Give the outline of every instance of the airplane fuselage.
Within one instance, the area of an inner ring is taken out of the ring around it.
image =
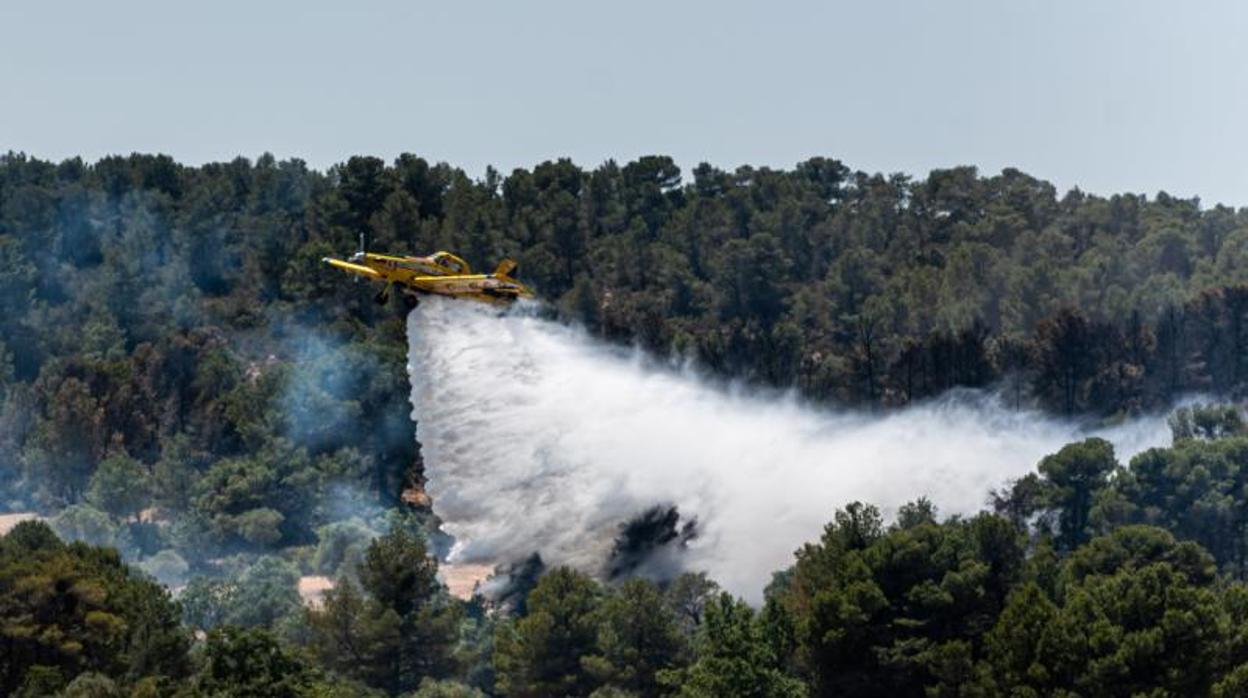
[[[354,274],[385,283],[385,287],[378,297],[379,302],[383,302],[390,287],[397,287],[406,295],[413,298],[419,294],[434,294],[493,303],[507,303],[523,297],[532,297],[531,291],[510,275],[515,270],[515,263],[509,260],[502,261],[494,273],[486,274],[473,273],[467,263],[455,256],[445,252],[439,252],[428,257],[398,256],[364,252],[358,252],[348,260],[325,258],[326,263]]]

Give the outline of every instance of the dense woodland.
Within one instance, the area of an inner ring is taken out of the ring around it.
[[[264,556],[236,577],[197,578],[173,600],[167,590],[108,549],[61,541],[44,522],[22,522],[0,541],[0,692],[22,696],[558,696],[1073,696],[1239,696],[1248,690],[1248,585],[1243,581],[1248,513],[1248,431],[1237,408],[1181,411],[1173,420],[1175,447],[1145,452],[1123,466],[1107,442],[1094,438],[1067,446],[1039,462],[1036,472],[994,493],[992,509],[968,518],[941,518],[925,498],[904,506],[889,526],[872,506],[856,502],[837,512],[819,539],[798,549],[792,566],[775,574],[760,608],[751,607],[694,572],[659,582],[637,578],[605,584],[568,568],[512,570],[509,599],[453,600],[440,585],[423,535],[397,521],[338,568],[338,583],[319,608],[304,607],[296,593],[297,565],[280,556]],[[342,550],[341,535],[325,534],[316,556]]]
[[[360,156],[322,173],[271,156],[193,167],[148,155],[50,163],[15,154],[0,157],[0,511],[39,511],[49,523],[23,523],[0,541],[0,695],[125,695],[718,696],[1243,695],[1248,679],[1248,437],[1235,407],[1176,412],[1175,445],[1119,463],[1105,441],[1075,443],[1039,462],[1035,474],[995,490],[985,513],[943,520],[922,496],[888,524],[870,504],[850,504],[776,576],[761,607],[745,605],[702,576],[601,582],[569,569],[548,570],[519,550],[504,592],[462,603],[436,582],[437,522],[420,496],[421,460],[409,411],[403,310],[374,305],[371,290],[323,267],[320,257],[351,252],[362,232],[377,251],[454,250],[482,269],[509,255],[552,312],[602,337],[693,364],[711,375],[797,390],[812,400],[886,410],[960,386],[1000,389],[1014,406],[1109,418],[1164,406],[1185,393],[1243,397],[1248,367],[1248,213],[1166,196],[1064,194],[1016,170],[982,178],[972,167],[933,172],[924,180],[853,172],[835,160],[811,159],[790,170],[696,168],[688,179],[663,156],[586,171],[565,160],[476,179],[407,154],[392,163]],[[338,579],[321,608],[306,609],[294,588],[302,573]]]

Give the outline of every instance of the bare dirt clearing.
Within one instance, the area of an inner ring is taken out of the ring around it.
[[[38,520],[43,518],[32,512],[21,512],[19,513],[10,513],[0,514],[0,535],[6,534],[15,526],[22,521],[33,520]]]
[[[330,577],[311,575],[301,577],[298,586],[298,591],[305,604],[313,608],[318,608],[322,605],[325,593],[333,588],[334,582]]]
[[[493,567],[485,564],[443,564],[439,570],[439,576],[446,585],[451,595],[464,600],[470,599],[478,584],[489,576],[493,571]]]

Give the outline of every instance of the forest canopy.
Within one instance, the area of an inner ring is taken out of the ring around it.
[[[1248,438],[1243,429],[1187,436],[1183,420],[1216,421],[1224,408],[1196,408],[1175,421],[1176,446],[1146,451],[1122,465],[1107,442],[1094,438],[1068,445],[992,497],[991,507],[972,516],[943,517],[926,498],[904,505],[890,524],[873,505],[855,501],[837,511],[819,538],[798,549],[789,568],[777,571],[759,606],[752,607],[697,572],[662,580],[633,578],[603,582],[567,567],[543,568],[539,558],[505,571],[508,592],[463,601],[448,595],[422,535],[396,522],[338,570],[337,583],[319,605],[303,606],[294,589],[298,572],[280,557],[264,557],[237,579],[196,579],[173,600],[166,589],[121,561],[115,550],[61,541],[46,523],[27,521],[0,538],[0,692],[23,696],[486,696],[913,696],[1077,695],[1234,696],[1248,687],[1248,597],[1242,551],[1248,548],[1242,513],[1248,509]]]
[[[15,153],[0,156],[0,511],[39,511],[48,523],[22,523],[0,541],[0,693],[12,695],[686,695],[1240,695],[1248,685],[1245,575],[1248,568],[1248,439],[1238,407],[1188,408],[1173,415],[1174,445],[1120,463],[1108,443],[1091,438],[1042,459],[1033,474],[995,490],[984,513],[941,518],[932,503],[918,498],[889,523],[868,503],[847,504],[775,579],[758,608],[723,592],[706,576],[601,581],[518,552],[498,595],[459,601],[436,580],[445,539],[422,491],[422,465],[408,398],[402,307],[377,307],[372,290],[323,267],[322,256],[350,253],[363,233],[370,249],[418,254],[448,248],[482,269],[509,255],[550,312],[605,339],[689,362],[711,376],[794,390],[815,402],[872,409],[899,407],[959,387],[1000,390],[1008,406],[1111,418],[1164,407],[1193,392],[1237,400],[1248,378],[1248,212],[1165,195],[1064,193],[1013,168],[987,177],[970,166],[930,172],[925,178],[855,172],[835,159],[813,158],[788,169],[696,167],[687,174],[662,155],[584,169],[565,159],[479,178],[407,153],[390,162],[361,155],[323,172],[268,156],[188,167],[160,154],[49,162]],[[319,607],[304,605],[296,585],[307,574],[335,580]]]

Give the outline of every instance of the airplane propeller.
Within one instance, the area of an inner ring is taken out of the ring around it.
[[[359,242],[357,250],[349,259],[353,260],[362,259],[365,253],[365,233],[361,231],[358,238]],[[363,280],[357,276],[352,279],[357,286]],[[376,299],[381,297],[379,293],[377,298],[375,298],[379,305],[384,303],[384,299],[380,300]]]

